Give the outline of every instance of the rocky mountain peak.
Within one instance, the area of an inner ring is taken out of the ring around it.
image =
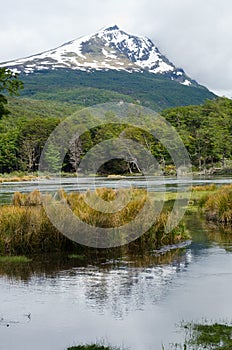
[[[28,57],[7,62],[0,64],[3,67],[8,67],[14,71],[21,73],[22,72],[29,74],[38,71],[47,70],[68,69],[85,71],[87,72],[95,70],[114,70],[132,72],[142,72],[146,71],[152,74],[160,74],[170,79],[185,85],[197,85],[197,83],[185,75],[183,69],[176,68],[174,64],[169,61],[165,56],[161,54],[159,50],[149,38],[132,35],[127,33],[122,30],[115,24],[104,28],[93,34],[82,37],[66,43],[59,47],[51,50]]]

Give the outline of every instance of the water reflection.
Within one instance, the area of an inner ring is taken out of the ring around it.
[[[224,248],[227,252],[232,252],[232,229],[231,225],[216,224],[212,222],[208,222],[207,224],[206,222],[207,232],[207,236],[209,240],[219,244],[220,247]]]
[[[170,247],[170,250],[164,250],[151,252],[145,251],[139,254],[133,254],[125,249],[108,251],[107,252],[95,251],[95,255],[90,252],[86,251],[86,255],[81,259],[70,259],[66,254],[50,254],[38,256],[32,256],[32,262],[17,264],[8,262],[0,263],[0,276],[5,276],[11,280],[21,280],[28,283],[34,277],[54,278],[59,278],[62,273],[72,276],[79,275],[94,276],[96,272],[103,274],[111,273],[111,271],[119,271],[122,276],[129,269],[139,271],[145,270],[151,267],[166,265],[172,265],[178,267],[181,262],[185,259],[186,252],[184,248],[180,248],[190,244],[187,242],[179,246],[181,247],[175,250],[175,246]]]
[[[210,319],[226,318],[230,316],[232,255],[227,248],[232,243],[226,231],[205,224],[198,213],[187,216],[186,221],[193,238],[192,243],[185,247],[168,251],[135,253],[123,249],[118,255],[116,250],[112,255],[97,251],[86,256],[84,260],[70,260],[67,256],[54,255],[35,257],[33,262],[22,265],[0,264],[0,298],[2,302],[0,307],[0,336],[2,349],[9,350],[16,348],[20,350],[63,350],[71,345],[83,342],[92,342],[103,337],[111,343],[128,347],[135,350],[159,350],[164,342],[165,349],[169,349],[169,342],[181,341],[180,335],[175,333],[175,324],[184,319],[189,321],[203,317]],[[31,320],[27,315],[31,312]]]
[[[84,289],[85,298],[88,306],[96,311],[96,307],[100,313],[110,312],[113,317],[122,319],[132,311],[137,310],[142,310],[149,299],[150,304],[155,304],[165,297],[169,285],[176,274],[186,268],[188,263],[188,258],[189,253],[178,252],[173,252],[172,259],[172,263],[162,263],[162,265],[156,264],[150,258],[146,265],[142,260],[137,266],[123,266],[123,264],[106,269],[90,267],[88,269],[88,275],[84,270],[77,269],[75,279]],[[170,258],[170,254],[168,254],[168,261]]]
[[[21,292],[38,294],[36,303],[41,304],[44,297],[49,298],[60,294],[69,300],[72,300],[73,305],[78,305],[82,299],[86,308],[100,315],[111,315],[114,319],[123,320],[132,312],[137,311],[143,311],[147,304],[154,305],[164,299],[169,290],[175,275],[186,269],[191,259],[191,253],[190,249],[181,248],[183,249],[173,249],[169,251],[157,254],[157,252],[140,254],[141,255],[124,252],[124,256],[107,260],[100,255],[90,262],[86,258],[86,261],[73,263],[67,256],[48,256],[42,257],[40,261],[36,260],[29,263],[18,265],[6,263],[0,265],[0,296],[3,300],[8,297],[4,294],[4,286],[9,285],[14,288],[17,298],[22,298]],[[10,319],[8,315],[4,314],[1,325],[16,325],[17,323],[24,324],[25,319],[16,322],[14,318]]]

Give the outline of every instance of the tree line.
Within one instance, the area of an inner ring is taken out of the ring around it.
[[[193,166],[197,170],[216,167],[225,167],[232,159],[232,100],[223,97],[212,100],[207,100],[203,105],[171,108],[163,111],[162,116],[175,127],[187,149]],[[14,171],[23,171],[32,172],[37,171],[42,150],[49,136],[55,128],[66,117],[65,112],[62,117],[59,110],[59,117],[49,114],[49,108],[46,109],[45,117],[32,112],[30,117],[28,112],[22,116],[14,111],[10,114],[7,108],[7,99],[4,92],[16,94],[22,86],[17,76],[8,70],[1,68],[0,73],[0,173],[8,173]],[[68,172],[75,172],[85,154],[91,149],[103,141],[118,137],[129,139],[140,144],[153,155],[164,170],[173,167],[173,162],[169,152],[162,143],[147,131],[138,127],[110,123],[114,115],[109,111],[105,118],[105,124],[88,130],[79,138],[71,137],[69,144],[69,149],[62,163],[62,170]],[[115,157],[110,161],[103,163],[98,172],[102,174],[114,173],[118,174],[125,173],[142,172],[135,151],[132,153],[129,147],[124,146]],[[59,155],[63,141],[50,147],[48,157],[51,164],[56,168],[60,162]],[[151,116],[149,122],[152,128],[158,127],[153,121]],[[41,107],[45,108],[46,102],[42,101]],[[90,120],[95,117],[88,114]],[[61,140],[66,135],[59,135]],[[164,137],[168,138],[168,134]]]

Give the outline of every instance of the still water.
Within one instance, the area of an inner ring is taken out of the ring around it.
[[[142,256],[130,254],[112,259],[96,259],[91,261],[75,262],[63,257],[44,257],[41,261],[27,264],[22,267],[10,267],[6,265],[0,265],[0,350],[64,350],[69,346],[81,343],[103,341],[134,350],[162,350],[162,343],[168,350],[171,342],[177,342],[183,339],[183,334],[176,325],[182,321],[201,320],[206,318],[210,320],[231,320],[232,266],[232,242],[225,233],[214,227],[206,226],[197,213],[186,218],[189,229],[193,238],[192,242],[185,247],[168,251],[146,253]],[[21,184],[26,187],[31,185]]]
[[[38,188],[42,192],[54,192],[63,187],[67,192],[78,191],[83,191],[90,190],[101,187],[118,188],[126,188],[130,187],[141,188],[145,188],[149,191],[161,192],[168,191],[176,191],[177,185],[180,191],[183,189],[188,189],[191,185],[204,185],[214,183],[219,186],[228,183],[232,183],[232,179],[227,177],[199,177],[192,180],[185,177],[178,179],[175,177],[147,176],[149,177],[138,176],[124,177],[115,179],[104,177],[76,177],[68,178],[62,177],[59,179],[45,179],[40,181],[16,182],[8,182],[0,183],[0,204],[10,202],[13,194],[17,191],[24,193],[28,193]]]

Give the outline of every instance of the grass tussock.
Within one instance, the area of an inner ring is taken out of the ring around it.
[[[0,209],[0,254],[7,255],[30,254],[36,252],[50,252],[61,251],[66,241],[65,237],[58,232],[49,221],[44,210],[41,206],[19,206],[14,205],[10,206],[2,206]]]
[[[146,203],[147,201],[150,208],[156,204],[148,198],[146,190],[140,189],[122,189],[116,190],[105,188],[96,189],[96,194],[105,201],[106,208],[101,206],[101,211],[98,211],[92,208],[87,204],[86,200],[90,195],[90,191],[83,193],[72,193],[65,197],[74,213],[83,221],[93,226],[102,227],[117,227],[122,226],[134,220]],[[155,249],[159,248],[165,245],[177,244],[190,238],[183,223],[176,223],[176,227],[170,232],[165,232],[165,228],[170,214],[170,210],[166,210],[160,214],[155,222],[146,233],[134,241],[129,245],[132,247],[139,247]],[[122,199],[127,196],[131,199],[126,206],[121,210],[120,210],[115,213],[107,213],[103,211],[107,208],[108,203],[113,201],[119,197]],[[141,232],[144,226],[148,223],[144,222],[140,222]]]
[[[43,201],[42,194],[38,191],[40,190],[35,190],[28,194],[21,193],[19,192],[15,192],[12,199],[12,204],[15,206],[37,206],[42,205],[42,199]]]
[[[211,191],[215,191],[217,190],[217,186],[214,184],[210,184],[208,185],[196,186],[192,186],[192,191],[194,192]]]
[[[207,219],[213,221],[225,224],[230,224],[232,221],[232,184],[221,187],[219,190],[214,193],[206,195],[200,200],[199,205],[201,207],[205,210]]]
[[[50,222],[42,205],[43,198],[41,193],[37,189],[29,194],[15,193],[12,200],[12,205],[5,205],[0,208],[0,255],[9,254],[13,255],[22,254],[28,254],[40,252],[59,252],[71,249],[78,244],[71,241],[60,233]],[[122,189],[116,190],[105,188],[96,189],[95,196],[89,190],[84,193],[72,193],[68,194],[62,190],[57,193],[56,200],[66,202],[75,214],[83,221],[95,227],[112,227],[116,229],[134,220],[148,201],[148,209],[155,205],[148,197],[146,190],[136,189]],[[183,224],[179,223],[172,231],[167,233],[165,230],[166,224],[169,217],[170,211],[165,210],[159,216],[146,233],[134,241],[128,244],[128,247],[156,249],[166,245],[176,244],[189,239],[188,235]],[[116,209],[107,213],[107,208],[116,201]],[[94,207],[98,202],[96,198],[102,199],[99,210]],[[148,224],[142,220],[139,223],[142,232],[145,224]],[[89,205],[88,200],[93,200],[93,207]],[[47,194],[46,201],[52,200]],[[117,199],[119,199],[119,207],[117,207]]]
[[[124,189],[116,190],[105,188],[99,188],[95,190],[96,197],[92,198],[91,196],[91,191],[87,191],[84,193],[72,193],[66,196],[67,201],[74,213],[76,215],[83,221],[93,226],[101,227],[105,228],[110,227],[118,227],[126,224],[133,220],[143,207],[147,199],[147,195],[146,191],[137,189]],[[119,199],[119,205],[112,208],[116,211],[112,213],[108,213],[109,204],[116,200],[118,196]],[[97,202],[98,198],[103,200],[98,207]],[[92,207],[88,203],[88,199],[91,199]],[[128,204],[124,206],[127,198],[129,198]],[[122,203],[123,209],[120,211]],[[95,204],[97,209],[93,208]]]

